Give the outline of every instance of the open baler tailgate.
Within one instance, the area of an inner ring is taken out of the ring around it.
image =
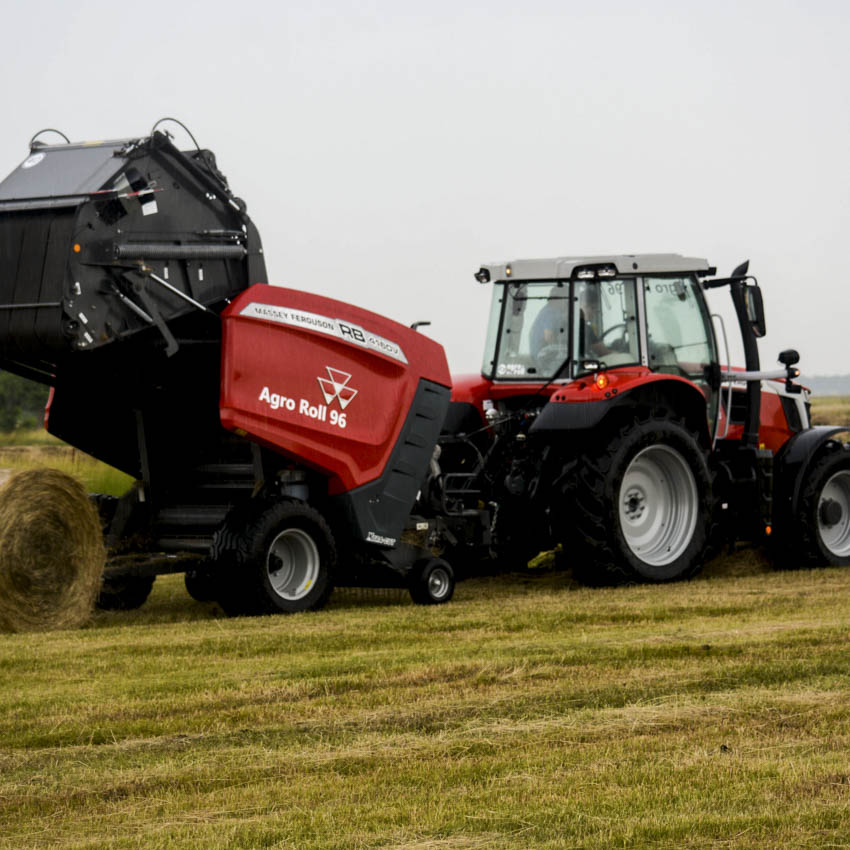
[[[0,367],[52,384],[70,356],[142,334],[154,336],[169,355],[176,351],[180,329],[170,323],[177,318],[219,308],[250,283],[266,280],[259,236],[215,166],[213,155],[207,151],[180,153],[162,133],[146,139],[34,147],[29,157],[0,184]]]

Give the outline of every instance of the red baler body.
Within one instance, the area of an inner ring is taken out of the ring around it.
[[[451,384],[443,347],[421,334],[387,318],[343,302],[287,288],[256,284],[239,295],[223,313],[223,334],[220,412],[223,425],[328,476],[329,494],[347,492],[380,477],[395,447],[421,378],[449,388]]]

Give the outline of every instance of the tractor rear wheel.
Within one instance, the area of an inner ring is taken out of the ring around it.
[[[333,575],[336,564],[336,548],[331,531],[319,512],[303,503],[292,500],[238,509],[238,525],[231,519],[219,533],[213,543],[213,558],[219,562],[218,601],[228,615],[253,615],[277,613],[293,613],[321,608],[327,601],[333,589]]]
[[[798,518],[798,552],[804,562],[810,566],[827,564],[837,566],[850,565],[850,445],[834,442],[827,444],[827,452],[811,469],[802,488]]]
[[[577,529],[585,545],[576,570],[580,578],[593,583],[615,580],[671,581],[695,575],[702,563],[706,548],[711,514],[712,488],[706,453],[695,436],[679,421],[666,416],[651,416],[622,427],[597,454],[586,457],[579,467],[574,491]]]

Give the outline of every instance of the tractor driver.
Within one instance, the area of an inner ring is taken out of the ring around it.
[[[583,288],[580,297],[580,320],[579,343],[582,358],[591,359],[596,359],[606,354],[610,354],[612,350],[602,342],[604,334],[602,324],[600,298],[601,294],[598,285],[586,284]]]
[[[567,348],[569,321],[569,289],[562,285],[556,285],[549,290],[547,302],[540,311],[532,324],[529,343],[532,355],[542,371],[548,372],[558,367],[567,356]]]

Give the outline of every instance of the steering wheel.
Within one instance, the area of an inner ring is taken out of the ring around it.
[[[626,339],[626,332],[627,328],[626,323],[620,323],[610,327],[604,331],[600,338],[600,342],[612,351],[623,352],[628,352],[629,348]],[[607,337],[617,331],[620,331],[620,337],[610,342],[606,342]]]
[[[534,357],[541,374],[550,375],[563,364],[567,357],[568,353],[566,345],[555,343],[550,343],[541,347]]]

